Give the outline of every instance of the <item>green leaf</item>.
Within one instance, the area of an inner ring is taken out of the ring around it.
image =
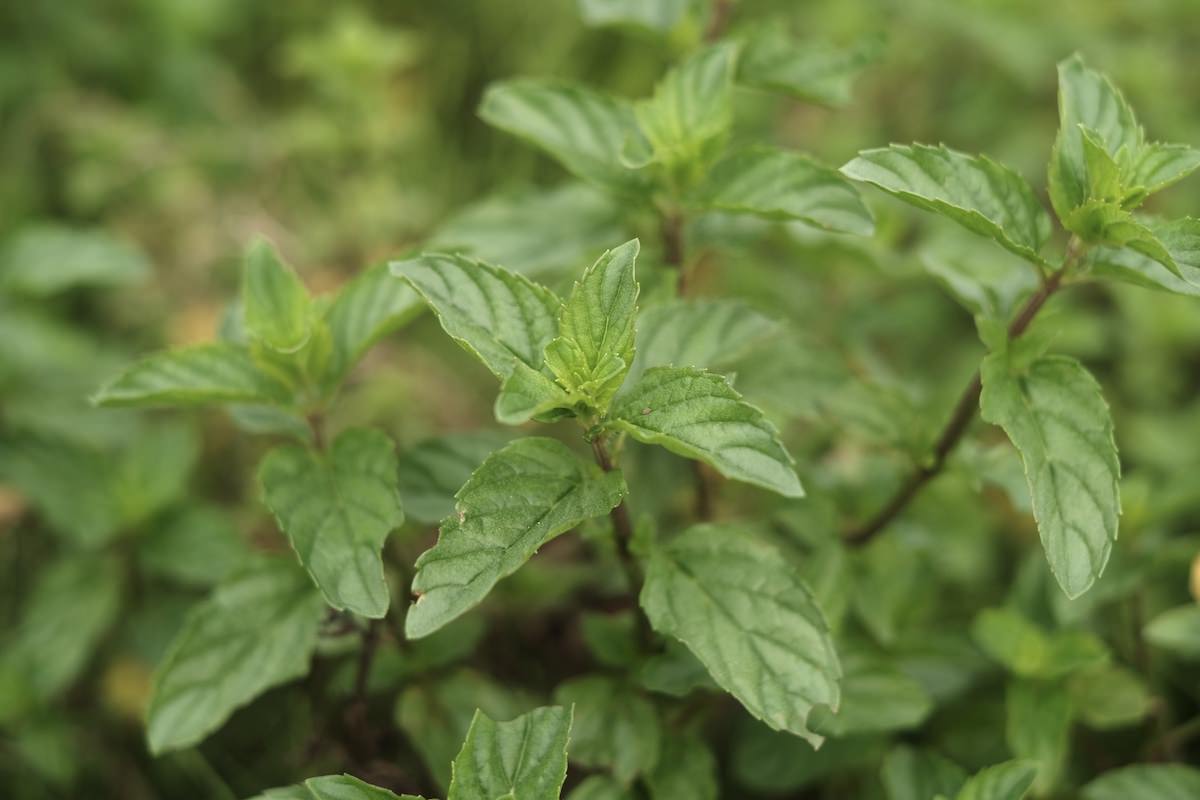
[[[714,370],[729,366],[759,344],[780,332],[782,325],[742,301],[727,300],[681,300],[651,307],[640,314],[638,319],[636,353],[633,364],[626,378],[625,387],[635,385],[647,368],[665,366],[683,366]]]
[[[399,457],[399,489],[407,517],[420,523],[436,523],[453,512],[455,494],[487,456],[507,442],[509,437],[500,431],[479,430],[470,432],[451,434],[425,440],[407,448]]]
[[[62,692],[80,676],[104,635],[112,626],[120,609],[123,575],[120,563],[113,556],[68,556],[52,563],[39,573],[12,640],[5,642],[1,659],[18,670],[37,699],[46,700]]]
[[[911,146],[893,145],[889,147],[864,151],[840,169],[850,179],[867,182],[917,207],[952,219],[972,232],[993,239],[1012,252],[1036,264],[1047,265],[1039,252],[1051,234],[1051,221],[1027,181],[1014,171],[984,156],[974,157],[939,146],[915,144]]]
[[[306,674],[316,644],[319,622],[324,604],[305,573],[287,560],[275,558],[256,561],[219,586],[211,596],[194,609],[156,672],[148,715],[148,738],[151,751],[157,754],[194,745],[219,728],[234,711],[267,690]]]
[[[836,714],[830,712],[828,707],[815,708],[809,715],[807,724],[810,729],[821,735],[840,738],[851,735],[916,728],[925,720],[933,709],[932,698],[914,678],[894,668],[881,664],[855,664],[851,661],[841,682],[841,703]]]
[[[113,287],[130,285],[145,280],[150,274],[150,266],[142,252],[130,244],[114,238],[103,231],[71,228],[57,225],[24,226],[0,251],[0,291],[38,298],[46,298],[77,287]]]
[[[1200,604],[1189,604],[1167,610],[1154,618],[1144,627],[1144,635],[1151,644],[1183,658],[1200,660]]]
[[[554,693],[555,704],[574,708],[574,719],[572,727],[570,761],[587,768],[609,768],[620,783],[627,786],[638,776],[647,774],[658,762],[662,736],[655,708],[646,698],[614,678],[596,675],[573,679],[558,686]]]
[[[570,416],[576,412],[570,408],[576,401],[559,383],[544,373],[518,361],[514,366],[513,372],[504,380],[494,405],[494,413],[497,421],[507,425],[518,425],[535,418],[541,421],[552,421],[560,416]],[[582,356],[573,355],[563,352],[558,357],[577,363],[582,363]],[[563,345],[563,340],[555,339],[547,347],[547,354],[557,346]]]
[[[843,106],[851,102],[853,85],[863,68],[877,59],[882,50],[883,40],[877,36],[865,37],[848,46],[836,46],[818,41],[798,42],[781,26],[774,24],[763,26],[745,41],[738,67],[738,81],[748,86],[787,93],[803,100],[831,107]]]
[[[696,191],[695,202],[706,208],[753,215],[776,220],[798,220],[821,229],[870,236],[874,230],[874,220],[855,188],[835,170],[820,164],[800,153],[765,147],[756,147],[733,152],[714,165]]]
[[[242,278],[241,296],[245,330],[252,339],[279,353],[295,353],[306,345],[313,333],[313,318],[310,299],[307,290],[291,267],[283,263],[275,249],[267,240],[260,238],[250,245],[246,252]]]
[[[582,782],[567,795],[567,800],[635,800],[634,796],[619,783],[611,778],[601,775],[593,775]]]
[[[1032,785],[1037,771],[1036,764],[1015,760],[1005,762],[983,769],[968,779],[955,797],[955,800],[1021,800]]]
[[[535,705],[520,692],[492,682],[489,678],[467,670],[459,670],[435,682],[424,681],[410,684],[404,691],[397,704],[395,716],[397,722],[417,751],[430,774],[443,791],[448,788],[451,780],[451,763],[461,748],[477,709],[491,718],[504,719],[515,717]]]
[[[1112,201],[1088,201],[1071,212],[1063,222],[1064,226],[1089,244],[1125,247],[1148,257],[1165,267],[1176,276],[1180,276],[1180,269],[1163,243],[1159,241],[1150,227],[1137,219],[1132,213]]]
[[[428,254],[411,260],[391,263],[392,274],[406,279],[422,296],[438,316],[444,330],[469,352],[475,355],[502,381],[508,377],[519,362],[536,371],[542,366],[545,347],[558,334],[557,318],[561,305],[552,292],[515,273],[463,256]]]
[[[332,352],[329,368],[329,381],[338,382],[374,343],[411,321],[422,308],[421,298],[408,284],[392,276],[386,264],[379,264],[365,271],[340,288],[325,312],[324,318],[330,332]]]
[[[1200,167],[1200,151],[1186,145],[1157,143],[1148,143],[1143,146],[1138,157],[1132,162],[1130,181],[1133,186],[1141,188],[1148,194],[1153,194],[1183,179]]]
[[[1200,296],[1200,220],[1185,218],[1176,221],[1144,224],[1150,236],[1162,246],[1175,266],[1174,271],[1167,267],[1161,253],[1155,257],[1128,246],[1099,246],[1089,250],[1088,261],[1094,274],[1117,279],[1140,286],[1191,296]]]
[[[1089,727],[1100,730],[1107,730],[1138,724],[1149,714],[1154,704],[1150,692],[1139,676],[1129,669],[1109,664],[1103,664],[1079,672],[1071,676],[1068,687],[1075,713]]]
[[[1111,417],[1094,378],[1076,360],[1061,356],[1039,357],[1018,374],[1013,372],[1005,352],[986,356],[981,367],[982,384],[981,407],[983,419],[1003,428],[1022,456],[1040,536],[1052,571],[1066,595],[1073,599],[1087,590],[1102,573],[1117,535],[1120,467],[1114,442]]]
[[[331,775],[312,778],[293,787],[270,790],[253,800],[422,800],[424,799],[410,794],[397,795],[390,791],[367,783],[350,775]]]
[[[646,565],[646,580],[639,599],[655,631],[681,640],[702,662],[719,685],[734,696],[754,716],[776,730],[786,730],[818,745],[822,739],[807,728],[806,721],[813,706],[838,707],[840,670],[827,625],[810,591],[798,578],[795,571],[773,547],[747,537],[745,530],[729,525],[697,525],[653,552]]]
[[[662,33],[669,32],[682,22],[697,5],[696,0],[577,0],[580,14],[585,24],[592,26],[631,25]]]
[[[682,797],[691,800],[717,800],[719,790],[717,778],[717,761],[709,748],[698,736],[674,734],[664,737],[661,755],[655,768],[646,779],[651,800],[675,800]]]
[[[190,406],[227,403],[256,403],[282,405],[291,402],[292,391],[280,380],[260,367],[245,349],[235,344],[222,342],[193,346],[152,355],[133,365],[101,389],[93,398],[93,402],[102,406]]]
[[[222,580],[247,558],[250,551],[246,542],[227,515],[215,506],[195,506],[183,510],[151,528],[137,542],[138,565],[149,574],[162,577],[187,585],[210,586]]]
[[[647,177],[625,166],[621,157],[627,139],[636,133],[636,122],[632,108],[625,102],[605,96],[584,87],[555,82],[523,79],[495,84],[488,87],[479,108],[479,116],[489,124],[526,140],[550,154],[572,173],[607,190],[624,195],[640,196],[648,187]]]
[[[927,800],[939,796],[952,797],[965,782],[967,777],[965,771],[954,762],[931,750],[919,750],[906,745],[897,745],[884,758],[881,775],[885,789],[887,800]]]
[[[992,252],[981,258],[977,240],[957,229],[948,229],[923,249],[921,260],[927,271],[944,284],[957,301],[971,312],[973,316],[981,315],[988,319],[999,320],[1005,325],[1015,315],[1019,302],[1038,287],[1038,276],[1016,257],[1006,252]]]
[[[326,454],[298,445],[286,445],[272,450],[263,461],[258,472],[267,504],[305,567],[331,607],[373,618],[381,618],[386,614],[390,599],[380,552],[389,533],[404,521],[397,485],[397,462],[392,441],[384,434],[375,430],[353,429],[340,434]]]
[[[708,47],[691,56],[669,72],[657,85],[652,97],[638,102],[635,106],[637,122],[644,141],[640,146],[647,149],[644,160],[662,165],[671,173],[685,173],[685,183],[719,152],[723,146],[733,122],[733,76],[737,53],[736,45],[725,43]]]
[[[1053,682],[1015,681],[1009,684],[1006,696],[1006,739],[1010,752],[1018,758],[1037,763],[1038,771],[1034,786],[1039,796],[1049,793],[1058,783],[1067,754],[1072,716],[1071,698],[1063,685]]]
[[[547,438],[533,437],[516,440],[488,457],[456,495],[456,511],[443,521],[437,543],[418,559],[411,590],[419,597],[410,609],[404,625],[409,638],[425,637],[479,603],[499,580],[518,570],[544,543],[593,517],[602,516],[621,501],[627,489],[619,472],[602,473],[599,468],[582,461],[560,442]]]
[[[447,800],[517,800],[558,800],[567,769],[567,748],[572,725],[572,710],[556,707],[542,707],[508,722],[495,722],[481,712],[476,713],[461,751],[454,762],[453,777]]]
[[[1091,634],[1075,631],[1065,631],[1049,635],[1015,611],[1007,608],[994,608],[981,611],[972,625],[972,633],[976,641],[985,652],[1018,676],[1037,679],[1055,679],[1087,667],[1093,667],[1104,662],[1108,655],[1104,643]]]
[[[744,401],[723,376],[692,368],[662,367],[650,369],[616,401],[610,413],[609,428],[628,433],[641,442],[660,445],[679,455],[708,463],[725,477],[746,482],[778,493],[786,497],[802,497],[803,490],[795,473],[792,459],[780,440],[778,432],[759,409]]]
[[[641,244],[635,239],[604,253],[575,285],[561,312],[558,322],[558,337],[550,342],[545,353],[546,362],[562,387],[591,407],[603,412],[622,383],[634,357],[636,305],[639,289],[635,274],[635,264]]]
[[[575,275],[589,263],[594,255],[612,242],[627,238],[621,219],[621,209],[613,198],[592,186],[577,182],[569,182],[548,190],[531,188],[493,195],[460,210],[434,232],[428,243],[431,249],[460,253],[486,259],[528,276],[546,273]]]
[[[1136,764],[1104,773],[1084,786],[1081,795],[1084,800],[1175,800],[1191,800],[1200,795],[1200,769],[1182,764]]]
[[[603,665],[620,669],[635,666],[640,660],[636,619],[632,611],[621,611],[616,613],[584,612],[580,618],[580,633],[590,653],[596,661]]]

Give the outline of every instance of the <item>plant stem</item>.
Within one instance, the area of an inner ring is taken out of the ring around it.
[[[859,527],[852,530],[843,537],[846,542],[853,545],[864,545],[885,529],[909,505],[926,483],[941,472],[949,456],[962,438],[977,411],[982,390],[981,373],[977,370],[962,393],[948,421],[934,447],[931,459],[914,470],[880,511]],[[1029,299],[1009,326],[1008,337],[1010,341],[1020,337],[1026,330],[1049,298],[1060,286],[1065,273],[1074,260],[1076,251],[1071,247],[1063,267],[1044,279],[1038,291]]]
[[[640,572],[630,549],[630,545],[633,537],[633,528],[626,503],[623,500],[610,511],[610,516],[614,526],[618,555],[631,587],[635,592],[640,584]],[[591,442],[596,462],[606,473],[614,470],[614,464],[602,435]]]
[[[705,41],[714,42],[720,39],[728,25],[732,10],[733,0],[715,0],[713,5],[708,27],[705,33]]]

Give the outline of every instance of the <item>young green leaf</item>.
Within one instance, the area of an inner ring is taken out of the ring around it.
[[[656,766],[646,779],[651,800],[673,800],[677,798],[687,798],[691,800],[718,800],[717,761],[705,741],[694,735],[681,735],[675,734],[664,737],[661,755]]]
[[[639,381],[619,397],[611,411],[608,426],[649,444],[658,444],[679,455],[708,463],[724,476],[774,491],[786,497],[803,497],[803,490],[794,470],[792,459],[780,440],[778,432],[759,410],[742,399],[724,376],[692,368],[658,367],[647,370]]]
[[[1072,720],[1072,706],[1070,696],[1062,684],[1050,682],[1014,681],[1009,684],[1006,696],[1006,739],[1010,752],[1018,758],[1038,764],[1038,774],[1033,785],[1038,796],[1047,795],[1057,784],[1063,768],[1069,743],[1069,731]]]
[[[436,523],[453,512],[455,494],[487,456],[507,443],[510,437],[497,430],[481,430],[470,432],[450,434],[425,440],[405,449],[399,459],[399,488],[405,513],[410,519],[423,523]]]
[[[330,775],[311,778],[296,786],[271,790],[251,800],[422,800],[424,799],[410,794],[397,795],[390,791],[367,783],[350,775]]]
[[[437,543],[418,559],[411,589],[419,597],[410,609],[404,625],[410,639],[427,636],[479,603],[499,580],[517,571],[544,543],[593,517],[601,516],[619,503],[627,490],[619,472],[602,473],[599,468],[580,460],[563,443],[547,438],[533,437],[516,440],[488,457],[456,495],[456,511],[443,521]]]
[[[982,650],[1017,676],[1033,679],[1052,680],[1068,675],[1078,670],[1102,664],[1108,657],[1107,649],[1101,640],[1089,633],[1081,631],[1065,631],[1048,634],[1015,611],[1007,608],[984,609],[978,614],[972,626],[973,637]]]
[[[669,171],[681,170],[694,174],[705,163],[711,160],[723,145],[733,121],[733,75],[737,54],[737,46],[726,43],[708,47],[693,55],[669,72],[657,86],[652,97],[638,102],[635,106],[637,122],[644,141],[640,144],[647,149],[646,160],[661,164]]]
[[[408,281],[433,309],[445,331],[469,352],[475,355],[501,380],[509,377],[518,361],[537,371],[542,366],[545,347],[558,334],[557,318],[561,305],[552,292],[520,275],[464,256],[426,254],[411,260],[391,263],[391,273]]]
[[[273,558],[256,561],[218,587],[210,597],[195,608],[156,671],[147,724],[150,749],[155,754],[194,745],[221,726],[233,712],[268,689],[306,674],[316,642],[321,611],[324,605],[307,575],[287,559]]]
[[[622,153],[628,138],[637,131],[633,109],[625,102],[605,96],[584,87],[529,79],[523,79],[490,85],[486,91],[477,113],[490,125],[522,138],[546,151],[572,173],[607,190],[624,195],[641,196],[648,187],[647,176],[626,167],[622,160]]]
[[[1196,660],[1200,660],[1200,604],[1190,604],[1170,609],[1158,615],[1145,626],[1144,634],[1148,642],[1183,658]]]
[[[99,390],[92,401],[100,406],[189,406],[229,403],[281,405],[289,403],[292,396],[290,388],[279,379],[259,366],[245,349],[235,344],[220,342],[189,347],[155,354],[129,367],[120,375]]]
[[[739,62],[737,78],[740,83],[753,87],[787,93],[803,100],[830,107],[845,106],[852,98],[853,83],[864,67],[876,60],[882,50],[883,40],[876,36],[868,36],[848,46],[839,47],[819,42],[798,42],[781,25],[765,25],[746,39]]]
[[[1104,773],[1084,786],[1081,795],[1084,800],[1182,800],[1192,800],[1200,795],[1200,769],[1182,764],[1135,764]]]
[[[340,380],[375,342],[406,324],[418,314],[422,307],[420,296],[407,284],[394,278],[386,264],[379,264],[368,269],[341,287],[323,315],[331,336],[331,353],[328,380],[334,383]]]
[[[561,312],[558,322],[558,337],[547,345],[545,356],[547,364],[563,388],[593,408],[604,411],[624,379],[634,358],[636,305],[639,288],[635,275],[635,263],[641,244],[635,239],[603,254],[575,285]]]
[[[874,219],[855,189],[835,170],[820,164],[800,153],[764,147],[737,150],[716,163],[695,192],[695,202],[706,208],[781,220],[798,220],[824,230],[870,236],[874,230]]]
[[[1200,150],[1181,144],[1148,143],[1142,146],[1139,156],[1131,165],[1130,183],[1147,194],[1153,194],[1181,180],[1200,168]]]
[[[955,763],[933,750],[918,750],[906,745],[898,745],[890,751],[884,759],[881,774],[887,800],[926,800],[940,796],[953,797],[966,780],[966,772]]]
[[[453,777],[447,800],[503,800],[507,798],[526,800],[558,800],[567,769],[567,748],[572,726],[572,711],[559,707],[542,707],[508,722],[495,722],[481,712],[476,713],[461,751],[454,762]]]
[[[1088,589],[1104,569],[1118,531],[1120,466],[1113,437],[1111,417],[1095,380],[1075,359],[1049,355],[1035,360],[1019,373],[1014,371],[1006,353],[995,353],[985,358],[981,368],[982,383],[981,408],[984,420],[1002,426],[1022,456],[1041,540],[1054,575],[1067,596],[1074,599]]]
[[[650,554],[640,601],[655,631],[681,640],[696,655],[719,685],[734,696],[754,716],[776,730],[787,730],[818,746],[823,738],[810,731],[805,722],[814,706],[839,707],[841,671],[826,622],[813,597],[792,568],[774,548],[747,537],[745,531],[730,525],[696,525]]]
[[[1069,213],[1063,221],[1064,227],[1077,235],[1085,242],[1095,245],[1107,245],[1127,248],[1148,257],[1163,266],[1176,276],[1181,276],[1181,272],[1168,249],[1155,235],[1152,229],[1118,204],[1110,201],[1089,200]]]
[[[574,679],[558,686],[554,694],[554,701],[561,706],[574,708],[574,719],[572,727],[570,761],[585,767],[610,769],[620,784],[627,786],[639,775],[645,775],[658,763],[662,734],[654,706],[643,696],[613,677],[594,675]]]
[[[954,800],[1020,800],[1026,795],[1033,783],[1037,770],[1036,765],[1027,761],[1013,760],[985,768],[969,778],[956,795]]]
[[[242,277],[242,303],[246,333],[254,340],[277,352],[294,353],[306,345],[313,333],[313,318],[310,299],[307,290],[291,267],[283,263],[274,247],[264,239],[258,239],[247,248]]]
[[[298,445],[285,445],[272,450],[262,462],[258,473],[267,504],[307,570],[331,607],[373,618],[381,618],[386,614],[390,599],[380,551],[389,533],[404,521],[397,485],[397,463],[393,442],[382,432],[354,428],[339,435],[326,454]]]
[[[1150,236],[1162,246],[1175,266],[1174,271],[1165,265],[1166,261],[1159,252],[1155,258],[1130,246],[1102,245],[1089,250],[1088,262],[1094,274],[1112,278],[1148,288],[1158,289],[1182,295],[1200,296],[1200,220],[1185,218],[1170,222],[1144,224]]]
[[[494,404],[494,413],[497,421],[507,425],[519,425],[535,418],[541,421],[551,421],[559,416],[569,416],[575,412],[569,408],[577,402],[559,383],[542,371],[538,371],[519,361],[514,366],[513,371],[503,382]],[[556,343],[563,344],[563,340],[555,339],[547,347],[548,354]],[[575,362],[582,363],[581,355]]]
[[[1051,221],[1027,181],[1014,171],[984,156],[974,157],[939,146],[915,144],[911,146],[894,145],[885,148],[863,151],[840,170],[851,179],[867,182],[919,208],[943,215],[977,234],[993,239],[1012,252],[1036,264],[1047,265],[1039,252],[1051,234]]]

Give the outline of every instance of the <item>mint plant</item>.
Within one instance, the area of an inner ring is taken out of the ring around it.
[[[654,84],[612,79],[610,91],[563,78],[509,77],[475,91],[489,143],[520,153],[561,183],[502,189],[453,213],[418,244],[334,287],[315,252],[298,272],[279,253],[305,252],[293,242],[253,238],[235,269],[240,288],[213,341],[160,350],[139,360],[87,340],[69,320],[97,316],[106,290],[137,285],[150,271],[142,253],[96,230],[44,227],[0,247],[0,335],[27,345],[0,354],[0,534],[13,501],[13,630],[0,635],[0,779],[14,762],[54,776],[85,741],[127,795],[309,800],[693,800],[832,797],[865,800],[1103,799],[1200,797],[1194,661],[1200,656],[1195,490],[1152,467],[1177,468],[1191,410],[1152,426],[1159,389],[1128,353],[1153,350],[1157,330],[1145,304],[1121,327],[1095,322],[1123,285],[1187,296],[1200,295],[1200,221],[1162,218],[1159,194],[1200,167],[1200,149],[1149,139],[1122,92],[1076,55],[1058,64],[1058,136],[1047,147],[1046,199],[1015,167],[922,142],[861,150],[839,169],[779,141],[778,108],[838,117],[861,71],[886,53],[882,38],[821,42],[724,0],[579,0],[579,19],[654,60]],[[342,110],[361,112],[353,86],[363,76],[371,109],[389,95],[382,64],[409,63],[403,37],[375,35],[363,16],[347,14],[327,39],[311,32],[284,52],[291,75],[314,75]],[[65,778],[14,797],[68,796],[85,782]],[[911,269],[917,259],[965,311],[952,310]],[[347,146],[353,154],[388,127],[377,121]],[[912,227],[908,205],[928,214],[932,235]],[[826,131],[825,151],[859,149]],[[788,142],[818,129],[790,119]],[[1119,359],[1102,357],[1118,338],[1132,342]],[[958,348],[955,320],[979,334]],[[1187,394],[1190,377],[1160,391]],[[74,708],[99,709],[76,725]]]

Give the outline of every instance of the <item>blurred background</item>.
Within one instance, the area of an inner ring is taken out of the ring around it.
[[[574,0],[480,0],[258,3],[241,0],[78,0],[0,5],[0,620],[3,645],[56,653],[40,688],[0,669],[0,795],[14,799],[71,797],[240,797],[305,772],[306,711],[275,693],[260,701],[254,724],[233,725],[213,745],[151,761],[142,743],[141,721],[151,670],[188,607],[256,542],[278,540],[253,486],[252,464],[263,448],[221,414],[165,415],[92,410],[85,399],[117,366],[156,348],[212,339],[237,288],[240,251],[254,233],[267,234],[313,290],[330,290],[369,265],[434,243],[461,247],[559,285],[606,247],[641,232],[654,262],[654,230],[589,203],[585,245],[554,241],[553,229],[576,235],[580,220],[555,218],[541,230],[514,230],[497,197],[528,197],[565,184],[563,169],[528,146],[481,123],[474,110],[488,82],[518,75],[554,75],[634,98],[646,95],[681,45],[636,29],[585,26]],[[970,318],[941,279],[965,258],[1019,271],[997,247],[962,243],[943,225],[868,192],[881,229],[873,241],[853,241],[789,228],[698,223],[690,234],[702,259],[698,292],[743,297],[795,328],[786,348],[740,370],[743,389],[785,426],[814,502],[803,509],[779,508],[784,527],[860,515],[873,507],[936,428],[982,352]],[[883,33],[884,45],[843,108],[831,109],[740,90],[737,136],[780,143],[839,166],[861,148],[893,142],[937,142],[1004,160],[1041,188],[1057,124],[1055,63],[1077,50],[1124,89],[1152,139],[1200,144],[1200,7],[1195,0],[739,0],[731,30],[762,22],[787,26],[805,41],[844,43]],[[1084,288],[1061,302],[1059,349],[1080,356],[1101,380],[1113,409],[1125,473],[1121,548],[1155,555],[1171,577],[1145,601],[1153,609],[1187,597],[1185,567],[1200,528],[1196,449],[1200,433],[1200,318],[1195,301],[1130,287]],[[424,318],[371,353],[341,400],[335,420],[384,426],[404,447],[433,434],[491,426],[491,378]],[[995,466],[982,448],[970,466],[928,491],[890,571],[919,573],[920,558],[933,557],[949,588],[926,603],[874,611],[895,629],[930,624],[940,600],[981,584],[1000,597],[1015,577],[995,548],[1029,549],[1036,536],[1028,522],[1013,523],[1012,543],[993,544],[996,521],[1015,512],[964,487]],[[1192,179],[1154,199],[1153,213],[1200,214],[1200,183]],[[192,570],[178,568],[180,552],[195,552]],[[932,524],[950,514],[954,531]]]

